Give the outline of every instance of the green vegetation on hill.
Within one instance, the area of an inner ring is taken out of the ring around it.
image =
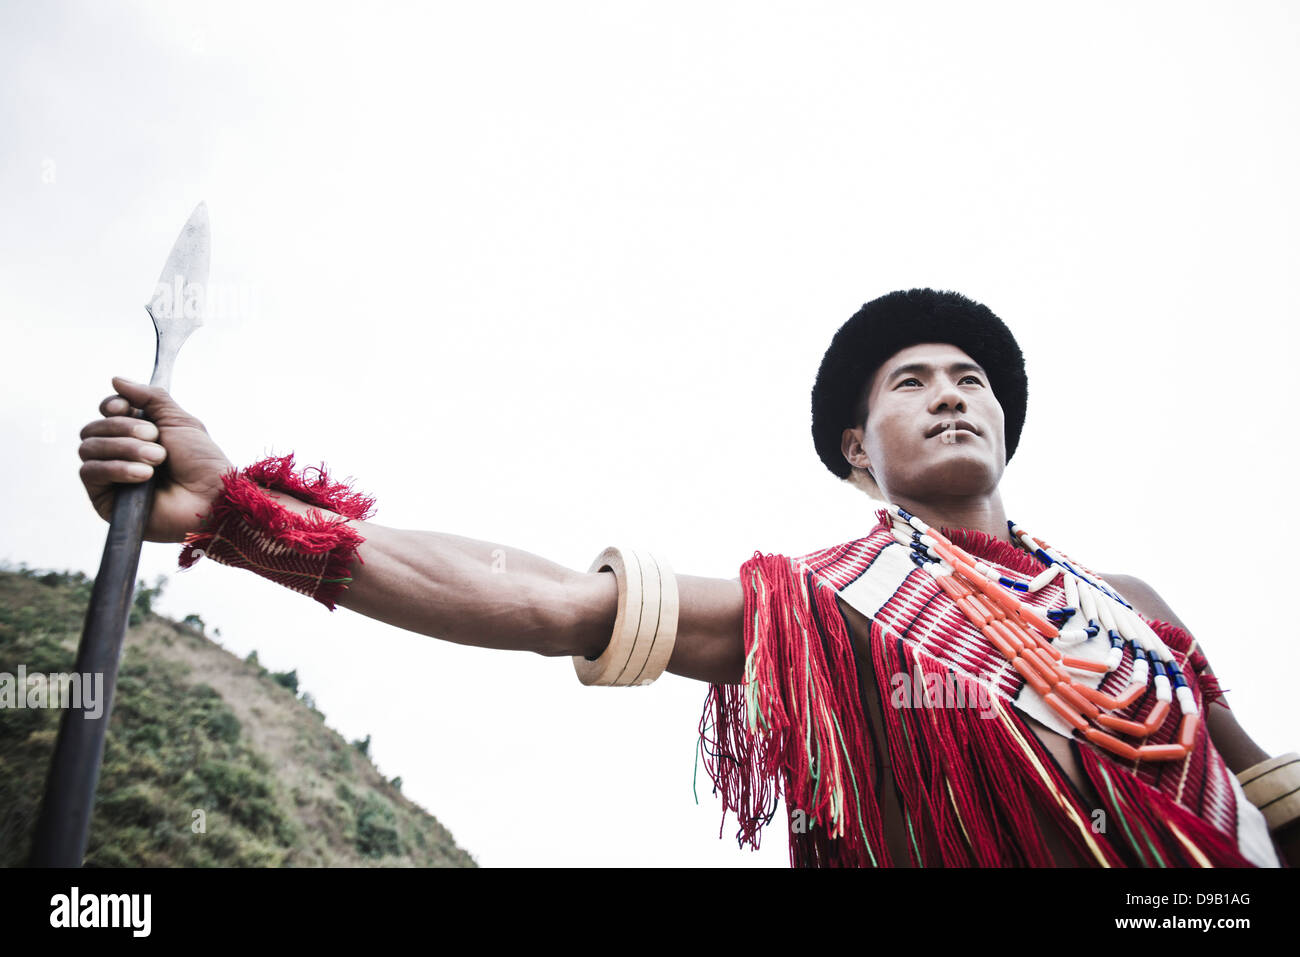
[[[139,585],[126,638],[96,798],[85,865],[89,866],[477,866],[436,819],[400,794],[400,777],[387,782],[368,759],[369,738],[350,744],[328,727],[308,695],[299,696],[297,672],[269,673],[252,655],[244,662],[204,637],[202,621],[191,615],[180,624],[154,615],[150,608],[166,582],[161,577],[153,588]],[[29,675],[72,672],[93,581],[81,573],[20,569],[0,571],[0,674],[17,675],[20,663]],[[0,708],[0,867],[25,865],[62,712],[52,708]]]

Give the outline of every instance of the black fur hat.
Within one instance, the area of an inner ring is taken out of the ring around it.
[[[831,472],[843,480],[853,471],[841,451],[842,430],[862,424],[854,421],[855,409],[878,367],[897,351],[924,342],[944,342],[959,347],[987,371],[992,389],[1004,412],[1007,461],[1014,455],[1024,423],[1027,399],[1027,380],[1022,352],[1007,326],[990,309],[957,293],[924,288],[893,292],[867,303],[837,331],[822,360],[812,393],[812,434],[818,455]]]

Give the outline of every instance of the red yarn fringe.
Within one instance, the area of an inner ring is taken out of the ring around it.
[[[759,847],[761,827],[772,819],[780,792],[778,772],[785,781],[792,866],[870,866],[888,863],[878,805],[859,796],[870,795],[874,773],[863,709],[859,704],[852,646],[833,591],[791,571],[787,558],[757,554],[741,568],[741,580],[745,590],[745,643],[747,671],[756,675],[757,713],[748,716],[742,686],[712,685],[700,728],[706,765],[725,806],[735,811],[741,823],[737,841]],[[748,722],[753,721],[758,733],[750,734]]]
[[[1253,867],[1257,865],[1242,855],[1235,841],[1157,789],[1146,785],[1123,767],[1089,748],[1079,747],[1077,751],[1086,774],[1099,796],[1107,815],[1107,835],[1124,846],[1135,867]],[[1207,734],[1203,725],[1198,734]]]
[[[224,490],[206,516],[201,529],[186,536],[178,567],[187,569],[205,555],[226,564],[248,568],[278,583],[310,595],[331,610],[351,579],[352,560],[364,563],[356,551],[365,540],[347,521],[369,519],[374,512],[374,498],[352,490],[348,483],[331,481],[324,467],[307,467],[301,476],[293,471],[293,452],[283,456],[266,458],[240,471],[233,469],[222,476]],[[301,516],[284,508],[265,492],[269,489],[286,492],[319,508],[336,512],[338,517],[328,517],[318,511]],[[266,555],[262,537],[268,537],[288,549]],[[311,574],[304,575],[303,556],[312,556]],[[313,582],[311,590],[303,587],[304,578]]]
[[[349,482],[332,482],[323,465],[304,467],[301,477],[294,472],[294,453],[278,457],[268,457],[242,470],[245,477],[267,488],[288,493],[313,505],[330,510],[349,519],[366,520],[374,514],[375,498],[353,491]],[[307,478],[314,472],[316,478]]]

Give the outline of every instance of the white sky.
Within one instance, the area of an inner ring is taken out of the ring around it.
[[[811,448],[808,392],[829,337],[866,299],[913,285],[953,288],[986,303],[1012,327],[1027,357],[1031,400],[1021,446],[1002,483],[1009,516],[1095,569],[1146,578],[1194,631],[1224,683],[1242,726],[1270,754],[1295,749],[1296,619],[1285,610],[1300,519],[1292,505],[1296,392],[1300,13],[1286,3],[659,3],[338,4],[9,2],[0,7],[0,294],[8,399],[0,409],[0,559],[96,573],[107,527],[91,510],[78,479],[77,437],[118,374],[148,381],[153,327],[142,308],[185,217],[204,198],[213,222],[212,284],[227,300],[182,350],[172,390],[238,464],[291,450],[378,497],[377,522],[508,543],[580,569],[611,542],[657,550],[681,573],[732,578],[754,550],[797,554],[866,534],[875,504],[833,480]],[[372,734],[372,755],[484,865],[788,865],[782,812],[758,853],[739,852],[701,767],[700,804],[692,798],[692,759],[705,685],[669,675],[648,689],[585,689],[568,661],[455,646],[324,607],[247,573],[207,563],[178,576],[177,546],[146,544],[140,577],[170,576],[161,611],[200,614],[231,651],[298,674],[333,726],[350,739]]]

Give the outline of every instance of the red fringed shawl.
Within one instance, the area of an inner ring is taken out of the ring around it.
[[[1179,762],[1124,762],[1085,740],[1071,736],[1071,747],[1103,806],[1082,796],[1026,722],[1021,710],[1052,726],[1035,694],[926,573],[914,567],[892,535],[890,516],[882,508],[879,523],[866,538],[796,558],[758,553],[740,568],[745,594],[745,677],[742,685],[712,685],[700,729],[704,763],[725,806],[739,817],[738,842],[758,848],[762,826],[770,822],[785,794],[792,866],[891,866],[877,792],[879,762],[860,695],[860,676],[849,628],[838,603],[841,597],[870,618],[870,678],[878,689],[891,768],[913,866],[1278,866],[1262,815],[1247,801],[1201,723],[1190,756]],[[1202,711],[1222,694],[1190,634],[1166,622],[1148,622],[1175,656]],[[1042,570],[1032,556],[979,531],[942,529],[955,544],[1025,582]],[[954,687],[965,692],[965,706],[890,706],[900,687],[896,676],[908,676],[908,687]],[[1035,809],[1064,834],[1071,860],[1055,859],[1036,823]],[[1118,693],[1129,684],[1132,652],[1126,647],[1122,665],[1100,682],[1101,691]],[[1058,607],[1063,593],[1060,580],[1023,599],[1035,607]],[[1168,743],[1175,738],[1181,711],[1176,706],[1148,743]],[[1118,715],[1141,721],[1156,702],[1151,691]]]

